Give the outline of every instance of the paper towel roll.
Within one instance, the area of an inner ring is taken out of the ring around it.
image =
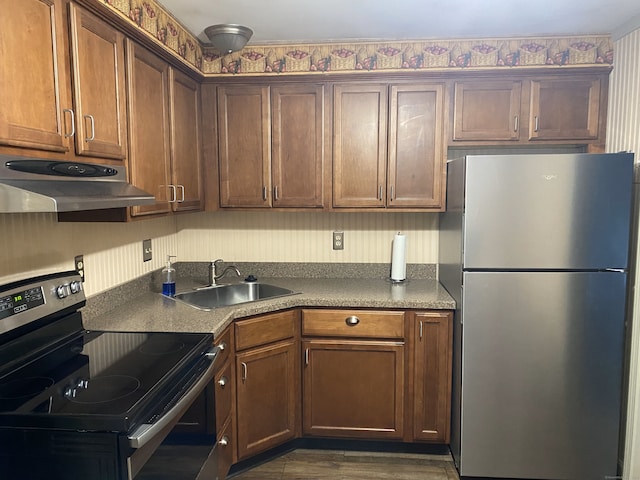
[[[391,280],[396,281],[402,281],[406,279],[406,235],[399,233],[395,235],[393,240],[392,253]]]

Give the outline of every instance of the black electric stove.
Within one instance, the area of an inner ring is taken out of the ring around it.
[[[64,272],[0,286],[0,443],[14,445],[0,454],[0,466],[10,465],[12,474],[23,475],[31,468],[27,461],[35,452],[51,462],[67,462],[51,454],[62,437],[66,450],[77,448],[76,457],[87,454],[82,446],[83,439],[95,448],[96,443],[113,446],[101,461],[112,464],[101,477],[94,471],[79,471],[71,464],[48,470],[49,478],[83,478],[78,475],[90,475],[94,478],[132,478],[143,462],[130,460],[148,444],[158,444],[193,400],[212,379],[214,355],[212,334],[150,332],[146,333],[88,331],[83,329],[80,309],[86,302],[80,277],[74,272]],[[53,471],[68,472],[50,476]],[[23,461],[16,460],[23,454]]]

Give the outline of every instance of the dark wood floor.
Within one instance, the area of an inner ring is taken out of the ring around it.
[[[450,455],[402,453],[367,452],[335,450],[297,449],[265,463],[231,476],[235,480],[459,480],[457,473]]]

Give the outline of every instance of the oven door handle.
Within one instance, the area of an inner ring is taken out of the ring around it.
[[[186,394],[164,415],[159,420],[152,424],[142,424],[128,436],[130,447],[137,449],[142,448],[160,432],[167,427],[173,422],[177,422],[183,414],[214,377],[214,372],[215,360],[220,349],[217,345],[213,350],[205,354],[211,361],[211,363],[204,373]]]

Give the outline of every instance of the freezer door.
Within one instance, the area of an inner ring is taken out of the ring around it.
[[[602,480],[616,475],[621,392],[626,274],[609,272],[591,273],[560,273],[552,272],[520,273],[464,273],[463,307],[462,396],[460,474],[468,477]]]
[[[469,269],[585,269],[627,268],[633,165],[633,154],[549,154],[534,155],[467,156],[464,227],[464,268]]]

